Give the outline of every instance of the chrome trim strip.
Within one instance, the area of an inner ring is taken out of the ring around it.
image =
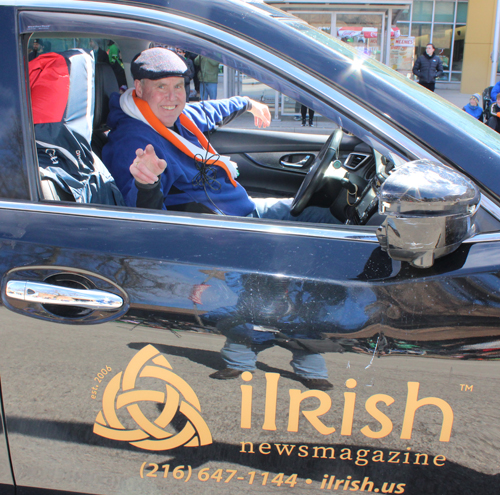
[[[491,233],[482,233],[467,239],[462,242],[466,244],[490,242],[496,242],[500,241],[500,232],[493,232]]]
[[[379,243],[374,230],[370,233],[371,227],[359,227],[357,231],[342,225],[333,225],[326,228],[322,226],[314,227],[310,224],[299,224],[295,225],[291,222],[285,222],[277,221],[264,223],[261,219],[234,217],[228,217],[222,218],[218,216],[208,215],[191,216],[184,213],[169,214],[168,212],[160,213],[142,213],[136,209],[132,209],[123,211],[110,209],[101,209],[97,206],[86,205],[76,206],[59,203],[56,204],[0,201],[0,209],[22,211],[32,214],[37,213],[65,215],[113,220],[135,221],[173,225],[183,225],[193,227],[203,227],[227,230],[236,230],[252,232],[277,234],[364,242]]]

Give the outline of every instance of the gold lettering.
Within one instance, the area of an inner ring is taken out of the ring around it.
[[[343,448],[341,451],[340,459],[345,460],[353,460],[351,454],[351,449],[347,448]]]
[[[374,431],[367,425],[360,430],[366,437],[377,439],[385,437],[390,434],[393,428],[393,425],[390,419],[383,413],[377,409],[378,402],[384,402],[388,406],[394,403],[394,399],[388,395],[382,394],[377,394],[368,398],[365,404],[366,411],[381,424],[381,429],[378,431]]]
[[[262,454],[266,455],[270,454],[271,446],[269,443],[261,443],[259,447],[259,452]]]
[[[408,393],[401,436],[401,439],[411,439],[416,410],[421,407],[427,405],[433,405],[441,409],[443,415],[443,419],[439,441],[448,442],[450,439],[453,422],[453,410],[447,402],[439,398],[431,397],[425,398],[418,400],[419,384],[418,382],[408,382]]]
[[[277,405],[278,383],[281,374],[275,373],[265,373],[266,381],[266,393],[265,410],[264,423],[262,429],[270,431],[276,431],[276,411]]]
[[[359,466],[364,466],[368,464],[368,459],[367,461],[366,457],[370,452],[369,450],[361,449],[357,450],[357,455],[356,459],[355,464]]]
[[[384,460],[384,456],[383,451],[379,450],[373,452],[374,456],[373,454],[372,461],[375,462],[385,462]]]
[[[301,445],[298,450],[299,450],[300,453],[297,455],[300,457],[307,457],[308,455],[308,446],[306,445]]]
[[[350,483],[350,481],[352,478],[352,476],[348,475],[350,476],[347,476],[345,484],[343,489],[345,492],[348,488]]]
[[[251,429],[252,409],[253,387],[250,385],[241,385],[241,419],[240,424],[241,428]],[[252,373],[248,372],[244,372],[242,375],[242,379],[245,381],[250,381],[253,377]]]
[[[410,452],[406,452],[404,455],[405,459],[403,462],[403,464],[409,464],[409,460]],[[407,450],[411,450],[411,448],[407,448]]]
[[[424,460],[423,465],[428,465],[428,456],[427,454],[417,453],[415,455],[416,458],[414,464],[420,464],[420,457],[424,456],[425,458],[425,462]]]
[[[433,461],[434,465],[439,466],[443,466],[446,460],[446,457],[443,455],[438,455],[434,457]],[[438,461],[442,461],[442,463],[438,463]]]
[[[368,477],[365,477],[362,484],[360,491],[365,491],[369,484],[369,490],[366,491],[373,491],[374,485],[374,483],[370,481]]]
[[[360,481],[356,480],[354,480],[353,482],[352,480],[350,491],[355,491],[359,490],[359,485]]]
[[[340,485],[344,483],[346,481],[344,480],[338,480],[335,482],[334,491],[338,489]]]
[[[282,455],[285,450],[286,452],[286,453],[289,457],[295,447],[295,445],[281,444],[274,444],[280,456],[281,455]]]
[[[330,490],[333,485],[333,483],[335,479],[335,475],[333,475],[332,477],[331,475],[329,482],[327,486],[327,490]]]
[[[350,436],[352,433],[353,420],[355,407],[356,393],[352,392],[345,392],[344,395],[345,400],[344,407],[341,430],[341,435]],[[352,379],[348,379],[346,382],[346,386],[351,389],[355,388],[357,384],[356,380]]]
[[[326,485],[327,479],[328,481],[329,476],[330,475],[326,474],[325,473],[324,478],[321,484],[320,489],[324,489]]]
[[[326,426],[317,418],[329,411],[331,407],[331,397],[323,391],[315,390],[310,390],[305,392],[295,389],[290,389],[289,392],[290,397],[289,416],[288,431],[294,432],[298,431],[300,408],[301,401],[307,398],[314,397],[321,401],[319,406],[316,410],[302,411],[302,412],[305,417],[318,432],[324,435],[328,435],[335,432],[335,428]]]
[[[327,458],[326,455],[327,450],[330,451],[330,459],[335,459],[335,449],[332,447],[313,447],[314,453],[313,458],[318,458],[319,456],[317,455],[319,450],[322,450],[322,453],[321,458]]]
[[[401,461],[397,460],[396,462],[395,458],[396,460],[399,456],[400,452],[396,452],[392,451],[388,453],[391,456],[388,461],[390,463],[398,463]]]
[[[240,452],[242,453],[246,453],[246,445],[250,445],[250,449],[248,453],[255,453],[254,451],[253,442],[240,442],[241,446],[241,448]]]

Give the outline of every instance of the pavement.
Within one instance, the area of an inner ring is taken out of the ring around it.
[[[272,113],[273,119],[270,127],[266,129],[272,131],[297,132],[302,133],[325,134],[331,133],[332,129],[337,128],[336,124],[322,117],[315,117],[314,122],[314,127],[302,127],[300,120],[296,120],[290,116],[281,116],[278,120],[274,118],[274,113]],[[436,89],[435,93],[460,108],[469,102],[470,93],[461,93],[459,88],[455,89]],[[253,116],[247,113],[242,115],[227,127],[242,128],[254,128]]]

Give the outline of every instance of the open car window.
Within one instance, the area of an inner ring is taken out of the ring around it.
[[[417,159],[430,159],[437,161],[436,157],[357,102],[351,100],[335,88],[296,67],[289,61],[282,60],[258,47],[248,46],[243,40],[224,39],[219,32],[213,33],[203,25],[204,37],[176,29],[172,25],[175,17],[162,14],[152,22],[140,22],[127,19],[115,19],[112,24],[102,17],[57,13],[51,19],[51,32],[44,32],[44,38],[61,50],[69,46],[89,51],[91,40],[99,40],[100,48],[111,40],[118,45],[124,73],[131,85],[130,62],[137,53],[153,44],[176,47],[212,58],[221,64],[221,71],[227,71],[230,75],[241,74],[239,93],[268,103],[273,116],[279,104],[290,112],[296,111],[301,104],[312,109],[331,127],[325,126],[325,135],[305,138],[302,143],[295,133],[292,139],[272,127],[264,133],[246,127],[238,132],[238,121],[217,132],[211,137],[219,153],[228,154],[242,164],[239,181],[253,197],[293,197],[298,189],[314,158],[329,133],[336,128],[342,128],[345,132],[339,158],[342,166],[329,170],[326,176],[333,180],[313,197],[311,205],[327,207],[331,198],[342,198],[334,209],[341,223],[349,223],[345,208],[351,206],[358,208],[357,215],[365,218],[363,223],[380,224],[383,218],[376,215],[376,187],[393,167]],[[37,21],[42,22],[47,13],[25,12],[21,14],[21,24],[26,32]],[[108,70],[105,82],[106,88],[119,85]],[[92,152],[96,149],[98,156],[104,143],[96,143],[95,132],[92,138]],[[339,190],[346,178],[352,178],[352,184],[344,190]],[[93,125],[92,131],[104,124],[102,114]],[[258,150],[258,143],[265,136],[265,150]],[[368,206],[373,220],[369,223],[365,210]],[[168,27],[161,25],[162,16],[169,19]],[[96,101],[101,112],[106,105]],[[134,37],[124,36],[124,32],[134,33]],[[190,22],[183,19],[179,24]],[[45,178],[42,171],[42,186]],[[59,196],[60,200],[71,199]],[[74,31],[68,31],[69,24]]]

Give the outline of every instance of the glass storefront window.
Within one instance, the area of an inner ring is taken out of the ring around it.
[[[294,15],[304,20],[309,24],[326,33],[331,34],[331,14],[327,13],[328,14],[320,13],[302,13],[294,12]]]
[[[457,71],[461,71],[462,69],[463,59],[465,40],[466,26],[462,25],[463,26],[456,26],[455,30],[454,47],[452,67],[452,70]]]
[[[336,17],[336,36],[354,48],[358,51],[378,60],[381,60],[382,24],[382,14],[357,14],[353,13],[347,14],[342,14],[338,13]]]
[[[456,22],[459,23],[466,23],[467,21],[468,2],[458,2],[457,7],[457,13]]]
[[[413,6],[413,21],[426,22],[432,22],[433,1],[414,1]]]
[[[396,21],[409,21],[410,19],[410,9],[403,9],[396,12]]]
[[[451,76],[451,81],[458,82],[460,82],[462,74],[460,73],[452,73]]]
[[[449,22],[453,23],[454,19],[455,2],[445,1],[436,1],[435,7],[434,18],[434,22]]]
[[[451,24],[437,24],[434,26],[433,37],[433,44],[435,45],[436,49],[435,53],[440,57],[443,63],[443,67],[445,70],[449,69],[449,64],[451,52],[453,25]]]
[[[415,37],[415,56],[417,57],[424,53],[426,45],[430,42],[431,28],[431,24],[413,24],[411,31],[411,36]]]
[[[397,29],[401,30],[400,31],[400,36],[408,36],[409,34],[409,23],[399,23],[398,21],[397,25]]]

